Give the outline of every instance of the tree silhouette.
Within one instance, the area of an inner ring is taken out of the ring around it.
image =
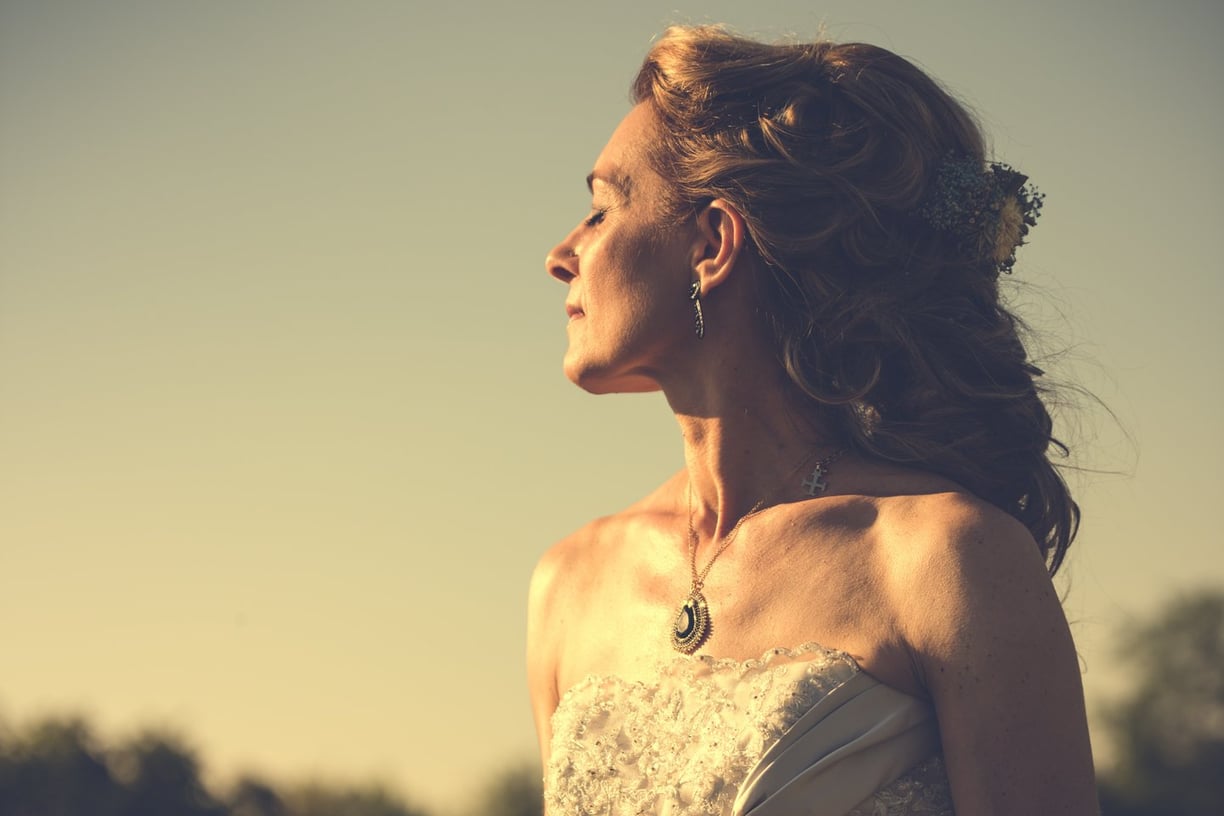
[[[230,809],[230,816],[292,816],[286,804],[272,786],[252,777],[241,777],[234,785],[228,798]]]
[[[311,783],[296,790],[286,796],[291,816],[427,816],[424,812],[409,807],[391,793],[375,785],[338,787]]]
[[[1117,765],[1100,779],[1103,816],[1195,816],[1224,813],[1224,591],[1212,590],[1175,599],[1151,621],[1122,636],[1119,656],[1136,670],[1136,684],[1128,697],[1108,711],[1107,722],[1118,750]]]
[[[531,762],[508,768],[490,781],[482,791],[474,807],[470,812],[472,816],[543,816],[542,777],[538,763]]]
[[[83,813],[101,816],[120,816],[124,802],[124,791],[112,774],[87,725],[79,717],[38,722],[25,733],[0,739],[0,814],[7,816],[78,816]]]
[[[424,812],[407,806],[394,793],[375,785],[357,786],[305,784],[280,793],[271,785],[249,776],[238,779],[225,798],[211,794],[203,782],[196,754],[181,738],[164,731],[147,731],[112,748],[104,748],[81,718],[52,718],[37,722],[17,733],[0,729],[0,816],[429,816]]]
[[[112,766],[125,784],[126,802],[122,812],[123,816],[225,816],[228,810],[207,791],[200,777],[199,764],[193,750],[177,737],[167,733],[147,732],[136,737],[118,749],[112,759]]]

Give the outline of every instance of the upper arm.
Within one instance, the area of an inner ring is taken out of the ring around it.
[[[1078,659],[1063,610],[1032,537],[1012,518],[963,505],[952,507],[935,539],[920,543],[906,583],[903,621],[919,670],[935,705],[954,802],[958,812],[1004,816],[1012,814],[1097,814],[1098,808]]]
[[[527,656],[528,683],[532,709],[541,751],[542,767],[547,768],[551,738],[551,717],[559,701],[556,672],[559,619],[556,613],[560,553],[557,547],[545,554],[536,567],[531,580],[528,599]]]

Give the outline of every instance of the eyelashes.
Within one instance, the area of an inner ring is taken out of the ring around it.
[[[603,221],[608,211],[607,209],[595,209],[583,222],[586,227],[594,227]]]

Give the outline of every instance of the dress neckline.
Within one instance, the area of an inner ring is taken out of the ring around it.
[[[709,674],[729,672],[740,675],[765,669],[775,664],[783,666],[812,664],[822,660],[828,663],[841,663],[850,669],[851,674],[866,674],[848,652],[826,646],[816,641],[809,641],[793,647],[775,647],[766,649],[760,657],[744,659],[703,654],[677,654],[661,661],[655,674],[646,679],[630,680],[614,673],[602,674],[593,671],[569,687],[558,699],[557,709],[570,697],[593,685],[610,684],[627,687],[645,687],[688,670],[703,670]]]
[[[844,660],[853,666],[856,671],[862,670],[851,655],[843,650],[828,647],[816,641],[809,641],[794,647],[775,647],[765,650],[760,658],[741,659],[730,657],[718,657],[706,654],[683,655],[678,653],[672,661],[663,661],[663,669],[670,663],[701,662],[715,669],[734,668],[744,670],[766,667],[782,658],[792,661],[810,655]]]

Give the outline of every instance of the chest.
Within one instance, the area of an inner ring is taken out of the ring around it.
[[[698,653],[739,660],[750,659],[774,648],[814,642],[850,653],[866,671],[888,684],[919,697],[922,693],[912,672],[912,662],[895,635],[896,627],[874,569],[868,543],[844,538],[819,542],[762,529],[745,532],[735,546],[720,555],[705,577],[702,593],[707,602],[711,631]],[[637,678],[648,676],[663,662],[675,656],[670,637],[683,603],[692,589],[692,569],[686,553],[631,555],[604,563],[598,577],[579,598],[558,679],[562,692],[590,674]],[[698,556],[698,573],[709,562]]]

